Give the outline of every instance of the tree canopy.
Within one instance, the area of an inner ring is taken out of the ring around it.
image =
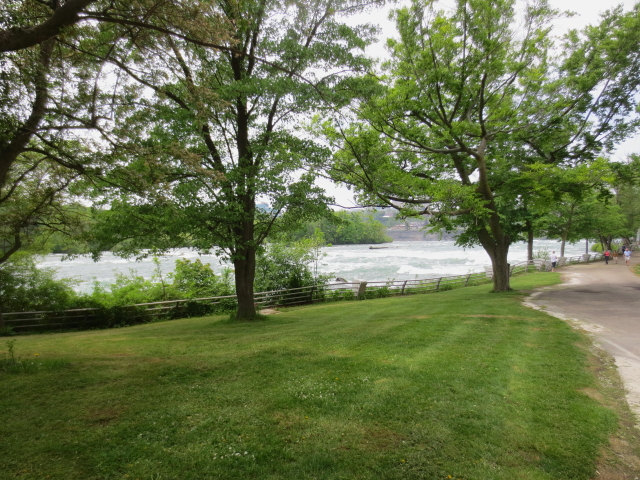
[[[112,153],[114,160],[106,178],[110,184],[119,186],[110,197],[109,207],[100,216],[95,245],[96,252],[109,247],[124,254],[137,252],[150,245],[159,251],[188,243],[201,250],[215,249],[227,255],[234,264],[239,319],[255,317],[253,294],[257,251],[269,234],[327,213],[328,198],[314,185],[315,169],[328,158],[329,150],[297,127],[304,118],[327,109],[338,109],[350,100],[360,81],[357,76],[371,63],[362,52],[376,30],[371,26],[348,26],[339,18],[364,9],[368,4],[358,1],[317,2],[312,5],[250,0],[238,3],[225,1],[214,4],[209,25],[203,19],[202,26],[216,32],[219,22],[231,26],[229,44],[242,54],[211,49],[158,32],[142,45],[121,42],[99,54],[128,76],[129,87],[119,100],[117,137],[123,140]]]
[[[607,13],[600,24],[568,35],[560,51],[551,33],[551,22],[558,14],[544,1],[519,5],[513,0],[458,0],[452,10],[438,9],[438,2],[414,0],[409,7],[398,9],[394,15],[400,39],[387,41],[391,57],[378,84],[378,93],[361,100],[353,119],[326,122],[322,129],[337,150],[332,175],[337,181],[355,185],[364,204],[394,206],[406,215],[430,213],[432,227],[449,230],[463,228],[457,242],[462,245],[481,244],[490,256],[494,271],[494,291],[509,290],[507,255],[510,243],[521,238],[526,226],[528,203],[535,199],[539,179],[551,169],[570,169],[596,158],[603,148],[609,148],[638,128],[632,93],[638,89],[638,9],[626,14],[619,9]]]

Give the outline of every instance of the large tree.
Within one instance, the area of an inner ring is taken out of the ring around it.
[[[58,38],[52,38],[32,47],[1,55],[0,96],[0,210],[2,214],[0,233],[0,258],[5,260],[20,247],[26,245],[25,228],[36,223],[43,227],[42,219],[50,216],[52,205],[62,206],[69,185],[73,179],[96,163],[96,153],[90,141],[78,134],[96,128],[100,111],[96,108],[101,98],[95,81],[99,78],[100,67],[93,61],[85,62],[71,50],[62,45]],[[74,36],[68,35],[67,42]]]
[[[138,46],[122,42],[103,56],[128,75],[140,94],[136,98],[130,89],[121,99],[119,137],[128,135],[132,142],[113,152],[122,160],[111,173],[110,181],[121,186],[108,210],[102,212],[95,250],[114,248],[122,254],[135,253],[146,247],[165,249],[188,243],[201,250],[217,249],[227,254],[234,266],[239,319],[250,319],[256,316],[253,294],[257,250],[272,231],[316,217],[326,211],[327,198],[313,184],[315,166],[326,158],[328,150],[311,139],[298,125],[315,113],[327,108],[340,108],[360,85],[353,72],[365,70],[369,64],[362,51],[376,30],[368,26],[350,27],[339,19],[359,12],[371,3],[358,0],[295,3],[266,0],[220,1],[211,3],[209,27],[203,20],[203,28],[213,28],[221,20],[232,29],[227,50],[216,50],[157,33]]]
[[[400,41],[389,40],[391,59],[379,86],[380,91],[357,106],[357,121],[325,125],[325,131],[338,149],[332,174],[336,180],[356,186],[362,203],[394,206],[406,215],[430,213],[432,227],[448,229],[462,228],[457,240],[460,245],[481,244],[492,259],[494,291],[509,290],[507,254],[511,243],[521,238],[530,217],[529,206],[536,189],[530,174],[536,172],[536,165],[570,168],[595,157],[602,148],[611,147],[638,125],[633,113],[633,92],[638,90],[638,61],[637,10],[624,16],[619,10],[607,15],[600,26],[589,28],[583,36],[572,31],[559,60],[553,58],[554,47],[550,24],[556,14],[544,0],[517,6],[514,0],[458,0],[451,10],[438,10],[435,1],[413,0],[411,7],[400,9],[395,14]]]
[[[197,0],[170,2],[159,0],[116,1],[56,0],[12,0],[0,4],[0,209],[5,201],[17,206],[23,199],[13,197],[28,190],[31,203],[35,202],[33,195],[40,194],[39,204],[62,201],[66,193],[60,186],[60,175],[70,178],[78,174],[99,175],[103,169],[106,155],[119,140],[113,137],[112,119],[119,85],[118,74],[103,57],[95,55],[94,49],[113,49],[126,37],[129,45],[147,42],[149,30],[210,45],[218,45],[225,38],[226,27],[220,23],[204,37],[201,32],[201,12],[208,7]],[[14,230],[5,228],[0,231],[0,240],[4,246],[0,257],[13,253],[22,242],[13,233],[8,237],[1,235]],[[57,171],[59,175],[41,176],[37,189],[18,185],[37,171]]]

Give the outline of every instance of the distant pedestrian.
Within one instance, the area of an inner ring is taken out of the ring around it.
[[[625,262],[628,267],[630,264],[631,253],[631,249],[630,248],[626,248],[624,252]]]
[[[607,248],[604,253],[605,264],[608,265],[609,260],[611,255],[610,251]]]
[[[618,262],[618,254],[619,256],[618,250],[614,249],[612,252],[612,255],[614,264],[617,264]]]
[[[551,271],[554,272],[557,265],[558,259],[558,258],[553,250],[551,256],[550,254],[551,268],[552,266]]]

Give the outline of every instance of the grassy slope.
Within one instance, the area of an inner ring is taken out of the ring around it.
[[[263,479],[588,479],[594,474],[598,453],[616,427],[616,416],[582,392],[594,387],[594,379],[586,370],[585,340],[561,321],[520,305],[521,294],[491,295],[487,285],[428,295],[334,304],[292,309],[254,324],[232,323],[220,317],[188,319],[113,330],[19,337],[14,347],[19,356],[34,359],[33,373],[0,373],[0,478],[105,479],[117,478],[164,479],[258,478]],[[514,279],[514,287],[524,289],[558,280],[557,274],[534,274]]]

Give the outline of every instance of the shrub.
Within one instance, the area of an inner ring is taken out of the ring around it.
[[[550,258],[550,252],[548,248],[544,247],[542,247],[542,248],[533,252],[532,257],[534,259],[538,259],[549,260]]]
[[[233,291],[231,280],[231,275],[232,271],[229,269],[224,269],[221,276],[217,276],[209,264],[203,264],[198,258],[193,262],[187,259],[177,259],[176,264],[175,271],[168,276],[171,282],[168,290],[170,299],[188,299],[232,295]]]
[[[94,283],[93,291],[89,298],[92,304],[107,308],[142,303],[149,303],[164,300],[163,286],[159,283],[155,283],[140,276],[134,270],[130,270],[128,274],[116,273],[116,281],[106,286],[100,285],[98,282]]]
[[[254,291],[263,292],[292,289],[321,284],[325,284],[330,276],[313,275],[312,266],[317,264],[322,254],[317,243],[312,239],[305,239],[288,244],[282,243],[272,243],[258,256],[257,263],[255,284]]]
[[[355,299],[355,295],[353,291],[351,290],[345,289],[342,289],[338,290],[334,290],[331,294],[331,295],[330,299],[338,301],[339,300],[343,300],[350,301]]]
[[[59,310],[79,307],[84,298],[73,290],[73,286],[77,285],[78,281],[74,279],[55,279],[56,270],[51,268],[36,268],[35,256],[16,254],[8,261],[0,265],[0,303],[3,312],[13,312],[47,310]]]

